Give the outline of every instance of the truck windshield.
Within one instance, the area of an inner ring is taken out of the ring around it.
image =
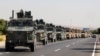
[[[47,31],[53,31],[53,28],[47,28]]]
[[[38,24],[37,29],[44,29],[44,26],[43,25],[39,25]]]
[[[32,26],[32,24],[33,26],[32,21],[10,21],[9,23],[8,21],[8,26]]]
[[[61,29],[56,29],[57,32],[62,31]]]

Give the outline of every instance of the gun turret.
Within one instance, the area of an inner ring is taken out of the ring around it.
[[[17,18],[23,18],[24,17],[24,13],[23,10],[19,10],[21,11],[17,13]]]

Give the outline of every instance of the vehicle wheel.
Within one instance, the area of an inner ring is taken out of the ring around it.
[[[6,41],[5,46],[6,51],[9,51],[10,49],[9,42],[8,44]]]
[[[55,42],[58,40],[54,39],[54,43]]]
[[[6,51],[13,51],[14,49],[14,48],[13,44],[9,43],[6,42],[6,43],[5,47]]]
[[[46,41],[44,40],[42,40],[43,45],[46,45]]]
[[[34,43],[31,43],[29,47],[31,52],[34,52],[35,51],[35,47]]]
[[[54,39],[51,39],[51,42],[54,42]]]
[[[68,36],[67,39],[70,39]]]

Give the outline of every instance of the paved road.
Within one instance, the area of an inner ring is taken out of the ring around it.
[[[35,52],[29,52],[29,49],[28,48],[18,47],[12,52],[6,52],[4,47],[0,47],[0,56],[92,56],[92,55],[94,44],[96,40],[95,38],[80,38],[78,39],[74,39],[62,41],[59,41],[55,43],[49,43],[49,44],[45,46],[39,45],[41,46],[37,46],[37,48]]]

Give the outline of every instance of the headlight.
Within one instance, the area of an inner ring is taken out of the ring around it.
[[[41,32],[40,37],[43,37],[43,34]]]
[[[51,38],[52,36],[50,33],[49,37]]]

